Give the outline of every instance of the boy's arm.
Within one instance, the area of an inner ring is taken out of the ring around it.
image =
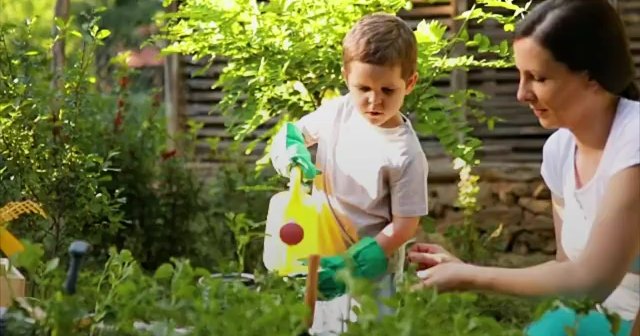
[[[329,101],[325,103],[312,112],[305,115],[295,122],[291,123],[304,135],[304,142],[307,147],[311,146],[317,143],[322,134],[328,130],[332,123],[341,102],[341,97]],[[277,140],[284,143],[282,140],[286,139],[287,128],[285,123],[274,137],[274,146]],[[285,146],[279,146],[273,149],[279,150]]]
[[[422,152],[419,154],[408,158],[401,167],[391,172],[390,179],[392,222],[388,224],[383,231],[376,236],[376,240],[387,255],[391,255],[408,241],[415,236],[420,222],[420,218],[428,214],[428,164],[426,158]]]
[[[273,138],[269,154],[273,167],[282,175],[287,176],[287,170],[294,156],[298,164],[302,165],[304,175],[311,180],[315,174],[315,168],[307,148],[317,143],[322,135],[328,131],[335,115],[336,109],[340,101],[337,98],[319,107],[317,110],[306,115],[297,121],[292,123],[285,123]]]

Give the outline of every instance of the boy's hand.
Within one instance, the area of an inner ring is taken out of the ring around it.
[[[293,123],[286,123],[283,133],[278,134],[273,143],[272,146],[281,153],[272,163],[275,170],[282,176],[288,177],[292,167],[297,166],[301,168],[303,180],[312,180],[319,173],[306,146],[303,134]]]
[[[319,273],[319,291],[321,299],[328,300],[342,295],[346,293],[346,285],[341,281],[337,279],[337,275],[338,271],[347,268],[351,269],[354,277],[372,280],[376,279],[385,274],[388,268],[388,258],[383,250],[375,239],[370,237],[364,238],[347,250],[346,254],[322,258],[319,265],[322,269]]]

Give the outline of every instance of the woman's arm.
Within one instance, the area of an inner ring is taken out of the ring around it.
[[[566,254],[562,245],[562,232],[563,220],[560,213],[564,211],[564,200],[560,197],[552,194],[552,213],[554,226],[556,245],[556,257],[555,261],[561,262],[568,260]]]
[[[632,330],[631,331],[630,336],[640,336],[640,310],[638,310],[632,326]]]
[[[640,166],[636,165],[619,172],[612,177],[608,186],[597,217],[585,250],[578,259],[549,263],[522,269],[512,269],[476,267],[470,279],[471,286],[477,289],[494,291],[512,295],[533,296],[564,295],[588,296],[602,301],[617,287],[627,272],[629,266],[640,251]]]

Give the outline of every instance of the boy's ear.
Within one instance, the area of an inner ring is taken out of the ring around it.
[[[348,72],[344,66],[343,65],[341,73],[342,72],[343,79],[348,86]]]
[[[415,87],[415,86],[417,83],[419,75],[416,71],[406,82],[406,90],[405,90],[407,95],[411,93]]]

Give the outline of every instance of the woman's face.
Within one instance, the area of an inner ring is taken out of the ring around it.
[[[518,100],[529,105],[538,119],[542,127],[547,129],[564,128],[572,128],[581,122],[585,116],[585,112],[593,98],[595,90],[595,83],[589,80],[587,74],[578,74],[570,71],[564,64],[557,62],[549,52],[532,38],[522,38],[514,42],[515,63],[520,75],[520,80],[517,95]]]

